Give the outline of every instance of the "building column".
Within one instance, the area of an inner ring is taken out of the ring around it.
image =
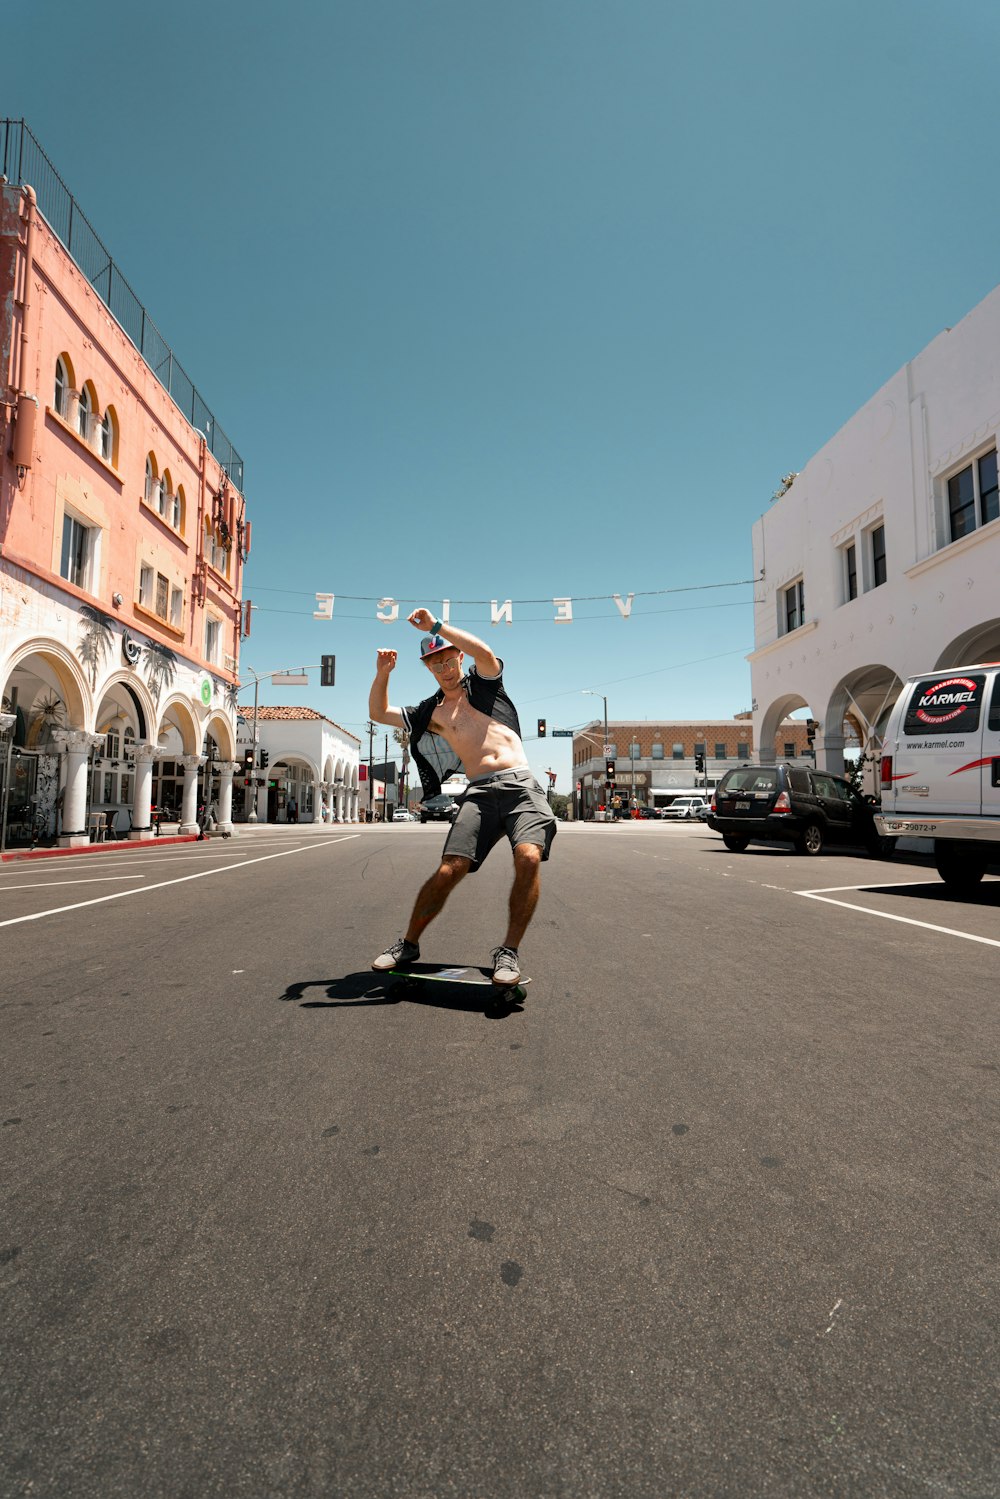
[[[60,847],[83,846],[89,842],[87,824],[87,797],[88,763],[91,749],[104,742],[103,737],[74,730],[53,730],[53,736],[66,758],[63,792],[62,829],[58,842]]]
[[[132,813],[132,825],[128,835],[129,841],[148,841],[156,835],[151,822],[152,770],[157,753],[157,745],[151,742],[139,741],[134,744],[135,766],[135,784]]]
[[[313,787],[313,821],[321,823],[325,822],[326,795],[327,789],[326,784],[320,781],[315,781]]]
[[[220,783],[217,822],[217,829],[223,833],[232,833],[232,811],[233,779],[240,766],[239,762],[219,762]]]
[[[199,784],[199,772],[206,762],[207,757],[198,755],[183,755],[178,762],[184,767],[184,782],[182,796],[182,815],[178,832],[183,835],[199,832],[197,818],[197,803]]]
[[[845,740],[843,732],[827,732],[817,731],[815,746],[817,768],[842,777],[845,770],[844,752]]]

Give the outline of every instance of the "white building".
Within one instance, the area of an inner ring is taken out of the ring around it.
[[[259,707],[257,711],[257,759],[255,774],[264,784],[256,788],[255,821],[286,822],[293,818],[300,822],[357,822],[359,818],[359,793],[360,739],[310,707]],[[239,776],[233,803],[234,821],[249,821],[255,788],[242,785],[247,776]],[[242,715],[238,724],[238,755],[244,760],[253,743],[252,715]],[[267,768],[261,769],[261,751],[267,753]]]
[[[770,760],[778,726],[789,713],[806,706],[818,722],[817,763],[832,771],[842,770],[844,743],[854,729],[868,752],[877,756],[886,719],[902,680],[912,673],[1000,657],[1000,492],[997,480],[997,442],[1000,431],[1000,287],[955,327],[943,332],[875,394],[813,458],[753,527],[753,551],[756,577],[755,649],[751,656],[754,734],[760,760]]]

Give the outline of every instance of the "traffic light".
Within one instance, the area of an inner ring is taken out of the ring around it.
[[[806,720],[806,737],[807,743],[810,748],[814,745],[816,734],[819,724],[817,720],[810,718]]]
[[[248,770],[253,767],[255,760],[255,752],[253,749],[249,749],[245,752],[244,759],[244,764],[247,769]]]
[[[699,774],[704,773],[705,767],[705,757],[701,754],[697,754],[694,758],[695,771]]]
[[[321,655],[321,686],[335,686],[335,655]]]
[[[608,758],[606,761],[606,776],[609,781],[613,782],[615,777],[616,763],[614,759]]]
[[[537,722],[537,734],[540,739],[546,737],[547,729],[547,723],[545,718],[539,718]]]
[[[266,769],[269,763],[269,752],[265,749],[260,750],[259,764],[261,769]]]

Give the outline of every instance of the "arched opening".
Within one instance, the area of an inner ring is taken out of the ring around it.
[[[78,665],[60,643],[35,640],[22,646],[5,669],[0,696],[0,709],[5,727],[0,735],[0,808],[6,809],[6,826],[0,830],[0,839],[6,847],[25,847],[35,843],[54,841],[59,831],[60,794],[65,732],[87,730],[90,699]]]

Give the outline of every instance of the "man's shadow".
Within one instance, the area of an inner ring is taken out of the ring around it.
[[[279,997],[282,1002],[295,1002],[303,1009],[367,1007],[393,1005],[406,1002],[457,1012],[481,1015],[488,1020],[502,1020],[523,1012],[524,1006],[517,998],[504,997],[478,985],[449,985],[441,983],[420,984],[395,977],[373,980],[371,969],[326,979],[300,980],[289,984],[285,992]],[[305,997],[315,990],[321,990],[326,997]]]

